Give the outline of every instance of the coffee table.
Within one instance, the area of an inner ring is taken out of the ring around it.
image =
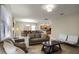
[[[61,42],[57,41],[52,41],[50,45],[49,41],[46,42],[43,42],[42,45],[43,45],[41,50],[45,53],[48,54],[50,54],[63,49],[61,49],[61,44],[60,46]]]

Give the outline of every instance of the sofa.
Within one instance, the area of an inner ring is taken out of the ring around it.
[[[79,37],[76,35],[71,35],[62,34],[58,35],[58,37],[56,39],[56,41],[60,41],[62,43],[71,44],[69,45],[79,46]]]
[[[50,37],[46,34],[40,33],[32,33],[28,36],[30,37],[29,40],[29,44],[31,45],[35,44],[39,44],[46,41],[49,41]]]
[[[25,54],[25,51],[21,49],[21,48],[16,46],[14,42],[11,38],[6,38],[5,40],[0,42],[0,54]]]

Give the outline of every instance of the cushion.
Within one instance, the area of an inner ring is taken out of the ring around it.
[[[47,38],[47,34],[41,34],[41,38],[46,39]]]
[[[65,34],[60,34],[57,38],[58,42],[59,41],[65,42],[67,38],[67,35]]]
[[[35,34],[35,38],[41,38],[41,34],[37,33]]]
[[[12,54],[16,53],[16,48],[12,42],[10,41],[4,41],[4,42],[3,46],[7,54]]]
[[[35,39],[30,39],[33,40],[38,40],[38,38],[33,38]]]
[[[68,35],[68,38],[66,42],[72,44],[77,44],[78,42],[78,36],[74,35]]]
[[[6,54],[6,53],[3,47],[3,42],[0,42],[0,54]]]
[[[29,34],[30,38],[30,39],[35,38],[35,34]]]

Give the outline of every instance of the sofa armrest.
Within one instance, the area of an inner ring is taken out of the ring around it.
[[[24,51],[18,47],[16,47],[16,54],[25,54],[25,51]]]
[[[15,43],[15,46],[20,48],[24,51],[25,51],[26,54],[28,51],[27,47],[26,47],[25,43]]]
[[[66,42],[72,44],[77,44],[78,42],[78,36],[74,35],[68,35],[68,38]]]

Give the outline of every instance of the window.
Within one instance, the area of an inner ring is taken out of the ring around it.
[[[31,28],[31,30],[36,30],[36,26],[34,25],[32,25]]]

